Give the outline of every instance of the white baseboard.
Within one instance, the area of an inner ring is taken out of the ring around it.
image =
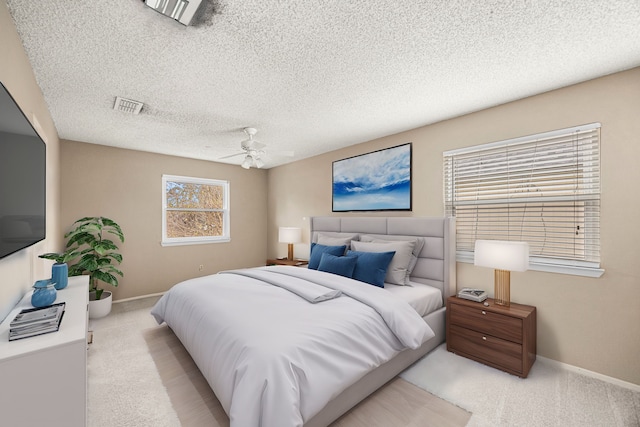
[[[628,382],[612,377],[608,376],[572,365],[537,355],[536,360],[546,364],[553,365],[561,369],[569,371],[593,378],[618,386],[628,389],[635,392],[640,392],[640,385]]]
[[[113,301],[113,305],[118,303],[132,301],[146,298],[151,297],[162,296],[166,292],[162,292],[158,293],[150,294],[140,296],[122,299],[117,300]]]

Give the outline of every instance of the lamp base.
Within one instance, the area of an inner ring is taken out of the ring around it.
[[[510,271],[508,270],[495,269],[494,274],[494,304],[510,307]]]
[[[294,245],[291,243],[289,243],[288,246],[288,255],[287,259],[291,261],[292,260],[293,260]]]

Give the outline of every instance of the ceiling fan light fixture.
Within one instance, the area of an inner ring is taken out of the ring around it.
[[[252,138],[257,132],[257,128],[243,128],[243,131],[247,134],[248,139],[241,141],[240,144],[241,152],[236,153],[221,157],[218,159],[225,159],[240,156],[244,156],[243,160],[240,165],[243,169],[249,169],[252,167],[261,168],[265,166],[265,162],[261,157],[268,155],[265,149],[266,145]],[[283,155],[293,156],[293,152],[283,152]]]
[[[252,165],[253,161],[252,157],[249,155],[247,155],[240,166],[245,169],[250,169],[251,165]]]

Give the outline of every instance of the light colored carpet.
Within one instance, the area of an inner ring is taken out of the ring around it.
[[[625,427],[640,426],[640,393],[573,372],[562,369],[555,364],[540,360],[535,362],[527,378],[522,379],[448,352],[444,343],[400,375],[404,379],[432,393],[473,413],[467,427],[486,426],[547,426],[604,427],[608,426]]]
[[[177,340],[154,340],[154,336],[162,335],[164,328],[159,328],[148,312],[158,298],[147,298],[115,305],[112,314],[103,319],[91,320],[90,327],[94,332],[94,343],[89,346],[88,359],[88,427],[129,427],[150,426],[167,427],[192,425],[198,427],[203,419],[216,420],[219,426],[229,425],[217,400],[210,397],[211,392],[192,362],[181,354],[184,350]],[[560,369],[553,364],[536,361],[527,379],[521,379],[447,352],[443,344],[400,375],[403,379],[472,413],[467,427],[488,426],[609,426],[640,427],[640,393],[619,387],[588,377]],[[199,393],[202,401],[197,409],[189,408],[189,420],[180,408],[180,394]],[[158,371],[159,356],[180,361],[179,369]],[[169,386],[179,381],[179,387]]]
[[[108,317],[90,320],[90,330],[94,330],[94,343],[89,345],[88,359],[88,427],[138,427],[142,426],[169,427],[181,426],[162,383],[141,331],[158,325],[148,312],[158,298],[146,298],[129,302],[114,304],[112,313]]]

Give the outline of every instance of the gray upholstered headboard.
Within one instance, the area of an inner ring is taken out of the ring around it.
[[[417,263],[412,273],[411,280],[433,286],[443,291],[443,299],[455,294],[456,290],[455,218],[447,217],[334,217],[324,216],[322,217],[311,217],[310,232],[311,242],[317,242],[317,232],[332,232],[404,236],[419,236],[425,238],[425,244],[419,255]]]

